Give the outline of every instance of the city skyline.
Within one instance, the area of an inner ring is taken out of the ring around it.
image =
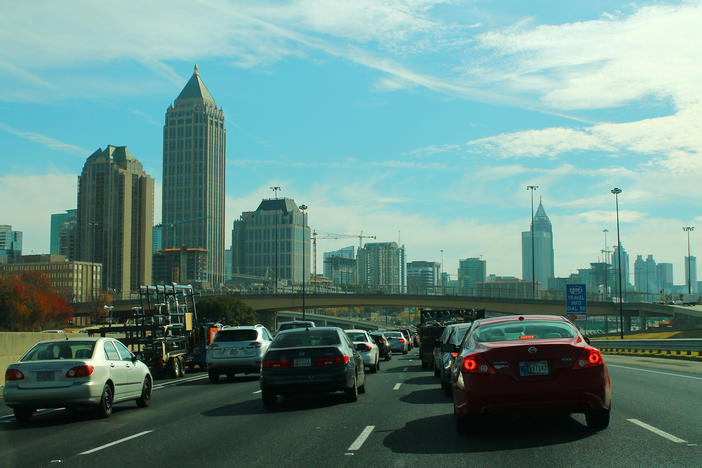
[[[153,2],[153,15],[133,16],[124,5],[59,6],[46,4],[39,12],[20,2],[0,18],[0,36],[7,45],[0,54],[0,102],[4,110],[0,125],[4,172],[0,176],[0,195],[6,201],[0,221],[24,233],[24,254],[49,252],[50,215],[75,208],[76,181],[83,161],[100,145],[129,146],[156,180],[156,224],[161,220],[163,113],[197,64],[227,121],[226,227],[268,195],[270,186],[282,187],[280,195],[308,205],[310,227],[320,232],[366,233],[407,246],[407,260],[440,261],[443,249],[444,271],[455,275],[459,259],[484,256],[489,274],[521,276],[520,234],[530,219],[528,184],[538,185],[554,229],[555,276],[564,277],[596,260],[602,247],[602,229],[609,229],[611,245],[616,222],[611,187],[620,187],[621,239],[630,256],[653,254],[659,262],[673,263],[676,283],[682,283],[687,245],[681,226],[699,224],[700,130],[702,119],[700,66],[688,44],[701,36],[702,6],[691,2],[662,2],[655,5],[625,5],[613,1],[536,10],[521,2],[504,1],[498,4],[442,3],[285,2],[283,9],[267,2],[235,7],[217,1],[194,9],[178,2]],[[130,31],[129,38],[120,42],[102,32],[116,28]],[[326,239],[319,249],[335,250],[348,242]],[[696,255],[696,233],[691,233],[692,255]],[[589,39],[604,36],[609,48]],[[30,32],[38,27],[46,33],[38,38]]]

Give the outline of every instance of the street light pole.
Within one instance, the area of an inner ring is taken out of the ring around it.
[[[535,298],[535,253],[534,230],[534,218],[533,197],[534,191],[539,187],[536,185],[530,185],[526,189],[531,191],[531,239],[532,273],[532,298]]]
[[[687,232],[688,250],[688,263],[687,267],[688,285],[688,294],[691,294],[691,278],[692,274],[691,269],[691,263],[690,240],[690,232],[694,230],[694,226],[683,226],[683,231]]]
[[[277,288],[279,280],[279,232],[279,224],[278,213],[276,209],[275,214],[276,217],[275,222],[276,233],[275,238],[275,276],[274,293],[277,293]],[[269,187],[274,193],[274,197],[277,201],[277,191],[281,190],[280,186]]]
[[[305,307],[305,285],[306,281],[305,274],[305,235],[306,215],[305,210],[307,210],[308,206],[303,204],[298,207],[303,212],[302,225],[302,317],[304,321],[306,316]]]
[[[618,249],[617,247],[618,257],[618,273],[619,295],[620,328],[620,339],[624,339],[623,324],[623,314],[622,291],[622,283],[621,260],[621,250],[620,231],[619,224],[618,201],[618,195],[623,191],[616,187],[610,191],[615,195],[616,215],[617,231]]]

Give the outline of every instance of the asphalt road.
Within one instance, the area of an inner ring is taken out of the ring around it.
[[[367,391],[354,403],[345,402],[342,394],[281,399],[274,410],[262,409],[257,377],[239,377],[210,385],[204,373],[188,374],[184,380],[156,382],[151,408],[139,409],[132,403],[118,405],[108,420],[95,420],[88,414],[70,416],[63,410],[40,411],[28,425],[16,422],[8,407],[0,406],[0,465],[10,467],[55,466],[173,466],[294,466],[483,466],[566,466],[702,466],[702,364],[684,366],[675,361],[613,356],[607,359],[613,383],[613,412],[609,429],[595,434],[586,428],[581,414],[568,417],[524,416],[489,420],[478,433],[460,436],[455,433],[451,402],[444,396],[433,373],[422,370],[415,353],[394,356],[389,363],[383,362],[380,374],[368,374]]]

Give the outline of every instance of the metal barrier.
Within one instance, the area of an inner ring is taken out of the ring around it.
[[[702,339],[626,339],[624,340],[592,340],[591,345],[599,349],[606,354],[640,355],[647,356],[675,357],[699,360],[702,360]]]

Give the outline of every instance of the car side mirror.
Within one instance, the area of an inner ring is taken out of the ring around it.
[[[590,344],[591,342],[591,340],[586,336],[584,336],[584,339],[587,344]]]

